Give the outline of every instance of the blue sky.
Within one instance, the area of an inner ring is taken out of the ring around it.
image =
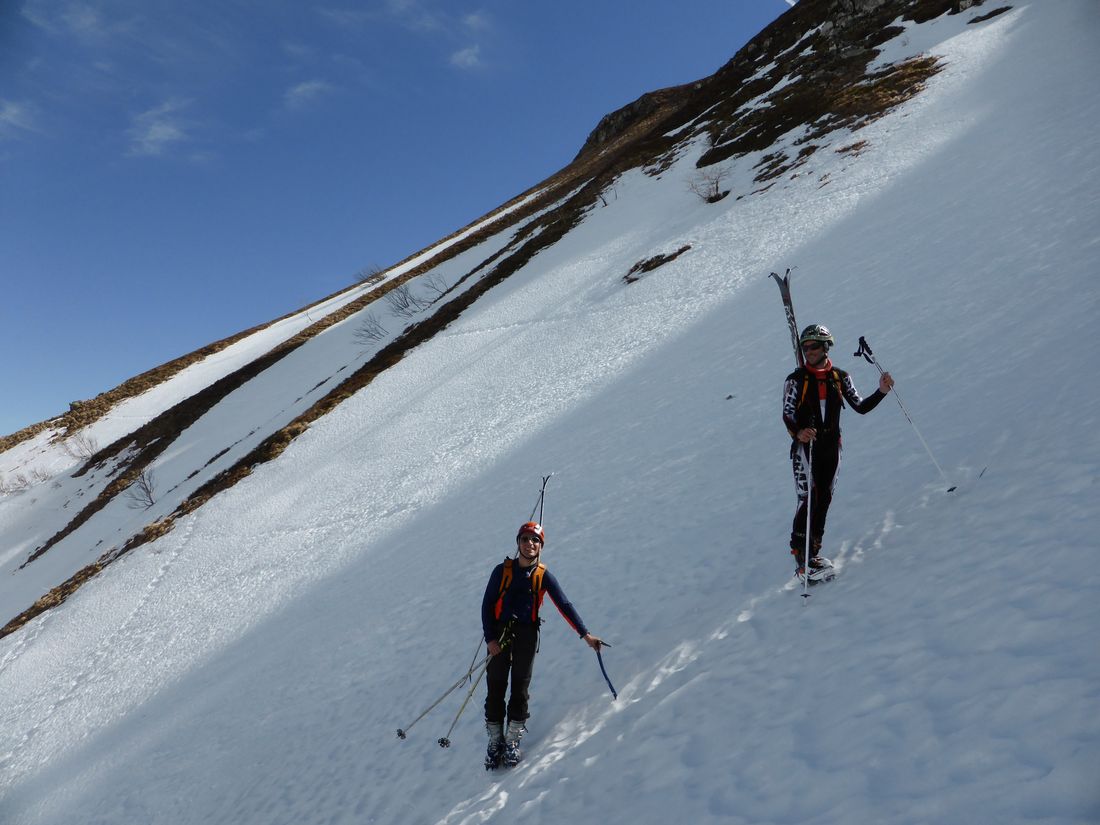
[[[650,90],[698,79],[715,71],[760,29],[788,8],[786,0],[517,3],[402,0],[321,3],[239,0],[180,4],[163,0],[29,0],[0,3],[0,279],[3,289],[4,358],[0,361],[0,435],[63,412],[72,400],[88,398],[156,365],[314,301],[353,282],[356,272],[369,265],[388,266],[487,212],[567,164],[602,116]]]

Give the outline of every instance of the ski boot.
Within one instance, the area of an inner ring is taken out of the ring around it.
[[[503,727],[502,723],[487,722],[486,727],[488,738],[487,752],[485,759],[485,770],[493,770],[500,767],[506,751]]]
[[[501,764],[509,768],[515,767],[522,759],[522,752],[519,746],[521,740],[527,729],[522,721],[509,721],[504,738],[504,751]]]
[[[791,552],[796,562],[796,577],[801,581],[808,580],[811,584],[821,581],[828,581],[835,577],[835,572],[832,562],[827,558],[817,555],[812,555],[809,559],[809,569],[808,576],[802,561],[804,551],[792,548]],[[815,549],[820,547],[819,541]]]

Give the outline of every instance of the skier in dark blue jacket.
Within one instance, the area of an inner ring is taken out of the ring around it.
[[[544,596],[548,594],[567,622],[590,647],[598,652],[603,642],[588,632],[579,614],[565,595],[556,579],[538,559],[546,537],[542,525],[529,521],[520,527],[517,536],[517,555],[494,567],[486,588],[481,609],[483,632],[491,658],[486,670],[487,694],[485,705],[486,726],[489,738],[486,766],[490,770],[502,764],[513,767],[521,757],[519,742],[526,730],[525,723],[528,718],[529,687],[541,620],[538,614]],[[509,676],[511,680],[511,693],[506,706]],[[509,722],[505,731],[505,711]]]

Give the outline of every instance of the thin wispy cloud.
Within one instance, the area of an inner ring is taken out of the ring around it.
[[[0,138],[15,137],[23,133],[37,131],[34,115],[32,109],[28,104],[12,101],[0,100]]]
[[[445,15],[425,6],[420,0],[387,0],[387,8],[392,17],[413,30],[432,31],[441,30],[447,28]]]
[[[282,47],[285,54],[291,58],[297,60],[305,60],[315,56],[315,51],[311,46],[296,42],[283,42]]]
[[[314,80],[300,83],[293,86],[284,93],[284,102],[287,109],[294,110],[300,110],[308,106],[318,99],[332,92],[334,87],[323,81]]]
[[[409,31],[443,37],[452,41],[462,38],[469,39],[492,28],[492,19],[489,14],[479,11],[458,15],[437,8],[433,3],[422,0],[387,0],[378,11],[368,11],[330,7],[319,10],[319,14],[329,22],[345,29],[362,29],[370,25],[382,24],[396,25]],[[450,65],[465,69],[484,66],[479,43],[452,52],[449,58]]]
[[[467,14],[462,18],[462,22],[465,27],[472,31],[483,31],[491,27],[491,21],[488,15],[483,12],[475,12]]]
[[[150,157],[162,155],[172,146],[186,142],[190,140],[180,114],[189,104],[187,101],[169,101],[161,105],[135,116],[128,134],[130,139],[128,155]]]
[[[102,40],[116,34],[129,32],[133,26],[131,21],[119,19],[108,21],[99,5],[78,0],[29,0],[20,11],[21,15],[32,24],[52,34],[72,36],[84,41]]]
[[[452,65],[462,69],[473,69],[482,65],[480,54],[480,46],[475,45],[459,50],[451,55],[450,62]]]

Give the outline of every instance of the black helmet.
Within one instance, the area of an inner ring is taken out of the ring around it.
[[[816,324],[812,324],[804,329],[801,334],[799,340],[800,346],[809,341],[819,342],[827,349],[834,345],[835,341],[830,331],[824,325]]]

